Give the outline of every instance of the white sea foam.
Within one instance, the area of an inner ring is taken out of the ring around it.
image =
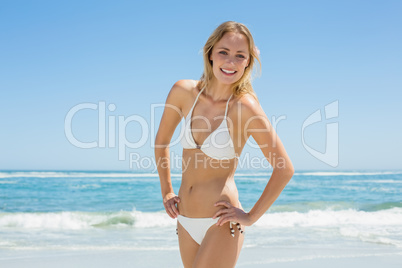
[[[16,181],[6,181],[0,180],[0,184],[15,184],[18,182]]]
[[[111,213],[85,212],[62,212],[40,213],[0,213],[0,228],[49,229],[66,229],[75,230],[93,228],[106,228],[113,227],[136,228],[145,228],[175,226],[176,220],[172,219],[164,212],[160,212],[120,211]],[[324,227],[365,226],[401,226],[402,232],[402,208],[396,208],[370,212],[358,211],[354,209],[340,210],[336,211],[330,210],[311,210],[305,213],[299,212],[280,212],[268,213],[262,216],[254,225],[258,227],[271,228],[306,227]]]
[[[62,172],[27,172],[0,172],[0,178],[16,178],[20,177],[45,178],[60,178],[64,177],[73,178],[132,178],[153,177],[157,178],[160,176],[156,173],[113,173],[103,172],[105,173],[99,172]],[[171,176],[174,177],[181,177],[181,174],[172,173]]]
[[[47,250],[57,250],[80,251],[127,251],[178,251],[180,247],[176,246],[168,246],[164,247],[152,246],[139,246],[117,245],[112,246],[108,245],[71,245],[67,244],[63,245],[53,245],[50,244],[46,245],[12,245],[12,247],[8,246],[14,250],[23,250],[25,251],[30,250],[34,251]],[[0,256],[0,260],[8,260],[13,258],[1,257]]]
[[[360,227],[352,226],[348,226],[346,227],[342,227],[338,230],[342,236],[347,237],[357,238],[364,242],[367,242],[379,244],[393,245],[397,247],[402,247],[402,241],[396,239],[390,238],[390,234],[385,227],[377,228],[373,228],[373,226],[369,227],[370,228],[359,226]]]
[[[402,171],[392,171],[370,172],[363,172],[341,171],[334,172],[320,171],[313,171],[311,172],[295,172],[294,175],[297,176],[368,176],[389,175],[395,175],[402,174]],[[256,177],[267,176],[271,176],[272,172],[261,172],[247,173],[243,173],[240,171],[234,175],[237,177]]]
[[[109,213],[87,212],[62,212],[40,213],[0,213],[0,229],[5,228],[39,229],[79,230],[93,228],[107,228],[111,227],[124,228],[144,228],[155,227],[172,226],[176,222],[165,213],[160,212],[150,213],[145,213],[134,211],[130,212],[124,211],[120,212]]]
[[[110,213],[88,212],[25,213],[0,213],[0,234],[3,238],[0,242],[0,248],[9,248],[25,250],[52,249],[85,250],[168,250],[177,249],[177,238],[175,234],[176,220],[172,219],[164,212],[121,211]],[[370,212],[359,211],[352,209],[334,211],[328,210],[312,210],[304,213],[300,212],[274,212],[263,215],[247,232],[260,235],[252,240],[259,246],[269,244],[274,240],[281,244],[288,234],[293,239],[304,233],[310,234],[308,239],[321,241],[324,234],[328,235],[337,241],[344,239],[360,240],[361,242],[393,246],[402,249],[402,208],[393,208],[385,210]],[[312,234],[317,234],[316,238],[311,237]],[[114,241],[111,245],[108,241]],[[252,243],[249,247],[253,247]]]
[[[382,180],[348,180],[344,182],[349,183],[356,183],[360,184],[365,183],[372,183],[389,184],[393,184],[397,183],[398,184],[402,183],[402,180],[395,180],[389,179],[386,179]]]
[[[397,256],[401,256],[402,254],[401,252],[393,252],[391,253],[360,253],[350,254],[328,255],[318,255],[316,254],[312,255],[308,255],[300,257],[290,257],[275,258],[264,260],[258,261],[260,260],[253,261],[241,262],[237,265],[240,266],[238,267],[247,265],[248,266],[254,265],[254,266],[266,264],[285,263],[290,263],[322,259],[326,260],[335,259],[349,259],[367,257],[378,257]]]
[[[298,172],[293,175],[304,176],[369,176],[388,175],[393,175],[402,174],[402,171],[386,171],[382,172]]]
[[[74,178],[157,178],[159,177],[158,173],[148,173],[114,172],[78,172],[70,171],[72,172],[60,171],[17,171],[13,172],[0,172],[0,178],[16,178],[20,177],[47,178],[59,178],[63,177]],[[389,175],[393,175],[402,174],[402,171],[395,171],[373,172],[319,172],[297,172],[293,175],[298,176],[366,176]],[[271,176],[272,172],[261,172],[245,173],[239,170],[235,175],[235,177],[267,177]],[[171,173],[171,177],[180,177],[183,175],[180,173]]]
[[[262,216],[255,224],[256,226],[277,228],[298,226],[303,227],[326,227],[355,225],[360,226],[378,226],[397,225],[401,226],[401,232],[402,230],[402,208],[395,208],[390,209],[370,212],[360,211],[353,209],[335,211],[329,210],[311,210],[305,213],[295,212],[287,212],[269,213]]]
[[[102,187],[101,185],[97,184],[87,184],[83,185],[80,185],[70,186],[70,189],[97,189]]]
[[[373,172],[328,172],[316,171],[314,172],[296,172],[295,171],[294,176],[369,176],[390,175],[395,175],[402,174],[402,171],[395,171]],[[249,178],[260,177],[266,177],[264,178],[259,178],[260,180],[264,180],[269,179],[272,174],[272,172],[260,172],[248,173],[244,173],[240,172],[236,172],[235,177],[237,177],[241,179],[243,177]],[[388,180],[389,183],[392,183],[393,180]],[[382,180],[377,180],[380,181],[384,181]],[[401,182],[396,180],[394,181]]]

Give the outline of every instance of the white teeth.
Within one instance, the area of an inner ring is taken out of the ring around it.
[[[226,73],[231,74],[235,73],[235,71],[231,71],[223,69],[221,69],[222,71]]]

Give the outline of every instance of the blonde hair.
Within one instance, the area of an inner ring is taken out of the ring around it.
[[[245,70],[243,76],[236,82],[232,86],[233,94],[235,97],[243,95],[249,93],[257,99],[257,97],[252,87],[251,80],[251,73],[255,64],[256,60],[258,61],[261,69],[261,62],[259,58],[259,52],[257,47],[255,46],[253,38],[248,28],[244,24],[232,21],[227,21],[218,26],[210,36],[205,44],[203,49],[204,71],[202,75],[198,84],[199,88],[207,87],[210,85],[213,75],[212,63],[210,60],[210,56],[214,47],[216,43],[220,41],[224,34],[232,32],[237,33],[243,34],[247,38],[249,46],[250,57],[250,61],[248,66]]]

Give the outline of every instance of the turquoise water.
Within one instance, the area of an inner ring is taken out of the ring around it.
[[[149,173],[55,171],[0,171],[0,248],[5,249],[114,249],[177,249],[177,238],[175,234],[175,221],[165,214],[162,203],[158,175]],[[396,171],[366,172],[297,172],[273,206],[250,230],[249,237],[258,231],[259,235],[245,242],[246,246],[268,247],[273,240],[277,243],[288,243],[290,238],[305,243],[322,243],[322,238],[340,242],[344,240],[402,248],[402,172]],[[269,179],[270,173],[248,173],[238,171],[235,176],[241,202],[245,210],[250,210],[263,191]],[[180,185],[181,174],[172,174],[172,183],[177,194]],[[306,234],[310,235],[308,240],[303,240]],[[268,234],[262,237],[261,232]]]

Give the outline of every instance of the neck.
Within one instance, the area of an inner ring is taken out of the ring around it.
[[[218,81],[215,79],[213,79],[210,84],[208,88],[205,89],[205,94],[214,101],[218,102],[221,101],[227,101],[233,93],[231,84],[223,84]]]

